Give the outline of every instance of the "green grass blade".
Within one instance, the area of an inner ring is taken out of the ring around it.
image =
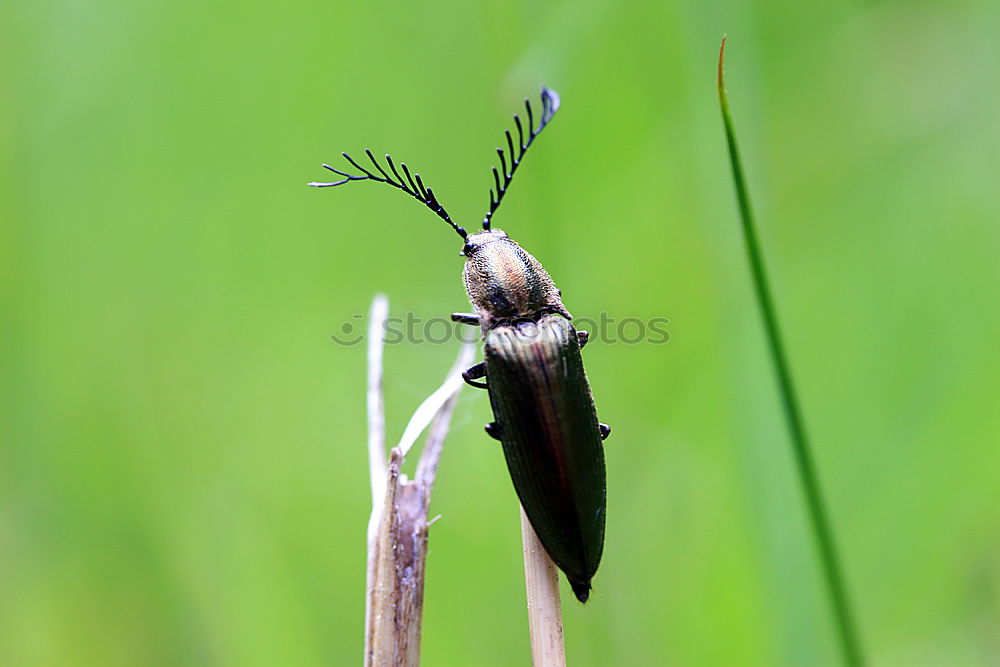
[[[725,37],[723,37],[718,64],[718,92],[746,247],[755,289],[766,331],[766,339],[775,368],[785,416],[789,430],[797,469],[805,497],[808,512],[830,598],[845,663],[853,667],[864,665],[864,658],[855,626],[833,535],[820,487],[795,388],[781,336],[761,251],[729,107],[724,74]]]

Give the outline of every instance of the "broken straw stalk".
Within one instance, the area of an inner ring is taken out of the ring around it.
[[[470,365],[475,346],[465,343],[444,383],[421,404],[411,418],[398,445],[392,449],[386,464],[382,354],[388,305],[386,297],[378,294],[373,301],[369,328],[367,401],[369,465],[373,505],[367,532],[365,667],[417,667],[419,659],[429,503],[436,470],[462,382],[461,372]],[[565,656],[558,582],[558,572],[521,509],[521,517],[532,658],[534,667],[565,667]],[[429,430],[413,481],[399,471],[412,445],[428,426]]]

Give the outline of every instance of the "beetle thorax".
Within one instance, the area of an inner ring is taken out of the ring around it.
[[[500,230],[492,230],[468,236],[465,248],[466,262],[464,270],[465,283],[472,304],[481,318],[484,329],[490,329],[495,321],[524,317],[534,318],[545,313],[560,313],[569,317],[561,301],[560,294],[549,275],[538,261]]]

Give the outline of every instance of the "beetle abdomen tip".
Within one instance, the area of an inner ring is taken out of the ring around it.
[[[570,580],[569,582],[574,593],[578,600],[582,603],[586,603],[589,597],[591,586],[589,582],[577,582]]]

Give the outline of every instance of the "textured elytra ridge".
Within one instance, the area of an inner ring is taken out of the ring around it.
[[[545,315],[536,323],[529,321],[488,331],[485,352],[490,400],[499,425],[501,443],[515,489],[537,535],[556,565],[566,574],[578,599],[587,601],[591,580],[599,565],[603,548],[606,501],[605,465],[600,430],[574,327],[560,315]]]

